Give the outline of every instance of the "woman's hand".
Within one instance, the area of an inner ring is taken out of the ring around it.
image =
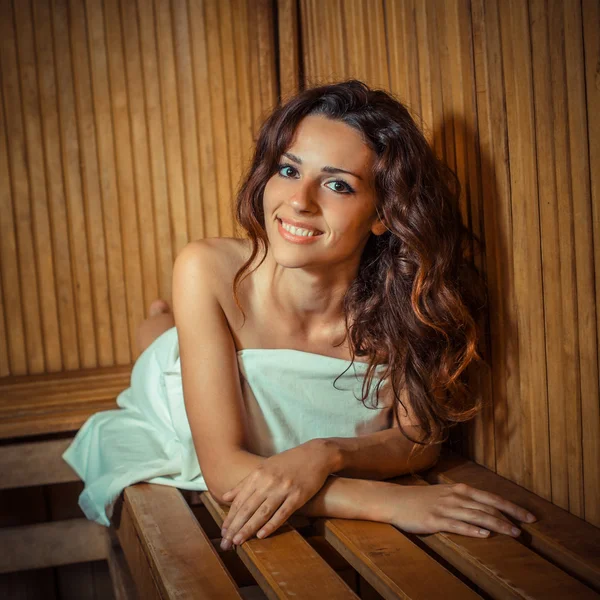
[[[536,517],[523,508],[497,495],[477,489],[462,483],[456,484],[441,484],[426,486],[405,486],[393,484],[387,490],[388,497],[384,500],[389,503],[390,508],[387,521],[406,532],[421,534],[444,532],[456,533],[473,537],[486,537],[492,531],[517,537],[521,532],[503,513],[520,521],[531,522],[536,521]]]
[[[250,474],[222,496],[224,501],[232,502],[228,515],[223,524],[221,549],[228,549],[232,543],[240,545],[258,531],[257,537],[262,538],[273,532],[284,523],[294,512],[308,501],[321,489],[332,470],[332,462],[326,446],[321,440],[313,440],[268,458]]]

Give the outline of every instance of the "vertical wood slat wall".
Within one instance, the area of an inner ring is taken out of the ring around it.
[[[469,429],[468,453],[477,461],[600,527],[600,422],[598,356],[600,323],[600,94],[598,66],[600,58],[600,1],[588,0],[300,0],[305,86],[353,77],[394,93],[411,111],[433,148],[456,172],[464,189],[460,210],[472,230],[485,241],[485,257],[477,263],[486,275],[490,292],[488,349],[491,371],[480,384],[486,407]],[[288,50],[280,45],[281,61]]]
[[[600,256],[599,180],[600,130],[594,106],[600,106],[597,66],[600,55],[600,10],[598,0],[277,0],[277,23],[270,0],[105,0],[0,0],[0,338],[0,376],[129,363],[134,359],[133,333],[148,302],[156,295],[169,296],[173,257],[190,238],[237,234],[231,212],[233,194],[247,161],[258,122],[276,102],[279,84],[283,99],[308,84],[354,77],[391,91],[407,104],[437,154],[455,169],[465,190],[460,204],[465,220],[485,242],[486,254],[480,262],[490,289],[488,354],[493,368],[480,386],[487,405],[468,433],[469,453],[479,462],[600,526],[600,431],[598,371]],[[277,32],[279,57],[273,44]]]
[[[273,13],[271,0],[0,0],[0,375],[38,373],[131,363],[136,358],[135,331],[153,297],[170,297],[172,264],[177,253],[190,239],[237,235],[232,202],[240,178],[249,161],[258,124],[277,101]]]

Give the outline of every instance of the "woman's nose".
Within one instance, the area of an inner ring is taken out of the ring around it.
[[[289,203],[294,209],[299,211],[314,210],[315,204],[315,192],[310,185],[299,185],[289,199]]]

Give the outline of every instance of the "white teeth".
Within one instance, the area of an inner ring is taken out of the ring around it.
[[[312,231],[303,229],[297,228],[281,221],[280,221],[283,228],[288,231],[295,235],[300,236],[309,237],[314,235],[317,233]]]

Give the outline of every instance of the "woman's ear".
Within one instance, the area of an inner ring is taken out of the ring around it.
[[[376,219],[373,225],[371,230],[373,234],[377,236],[382,235],[386,230],[387,232],[387,228],[385,225],[380,219]]]

